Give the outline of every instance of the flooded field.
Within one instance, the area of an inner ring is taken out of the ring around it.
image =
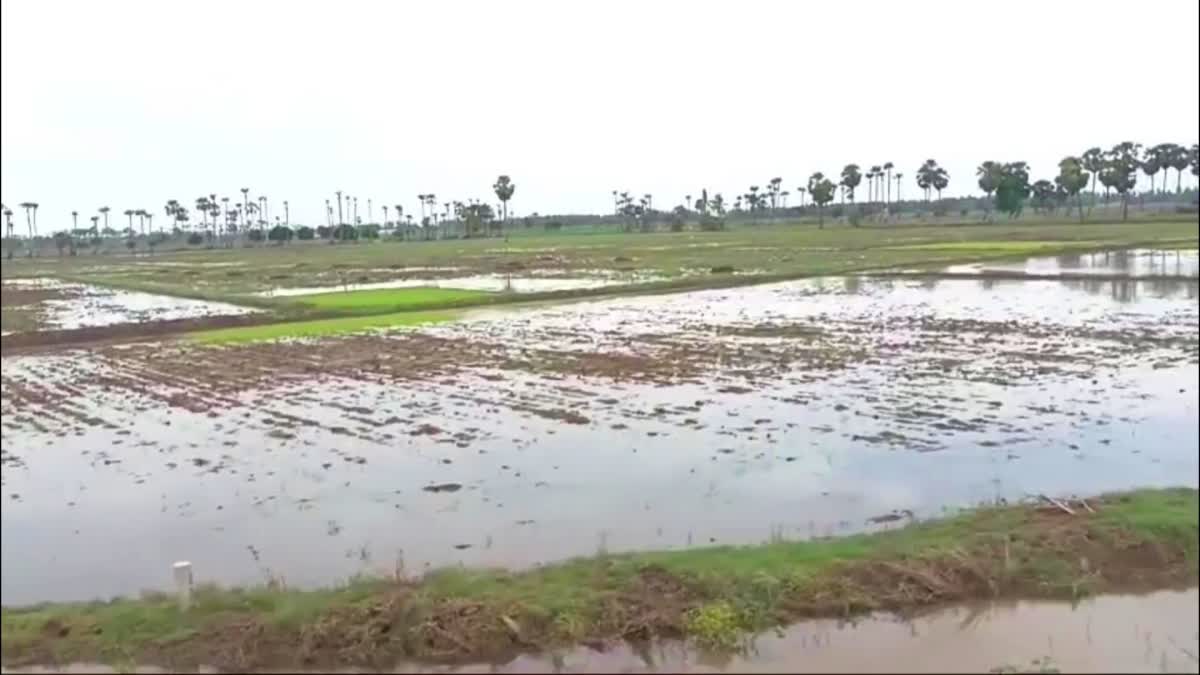
[[[387,572],[450,564],[528,566],[580,554],[806,538],[888,527],[956,507],[1035,494],[1091,493],[1134,486],[1196,485],[1200,448],[1197,426],[1200,324],[1194,280],[1112,281],[877,280],[853,277],[514,310],[484,310],[463,322],[382,335],[212,348],[184,344],[136,345],[12,358],[3,361],[3,603],[9,604],[127,594],[166,584],[173,560],[192,560],[198,580],[235,584],[281,577],[294,586],[323,585],[362,571]],[[111,550],[136,552],[114,566]]]
[[[3,311],[23,314],[27,320],[22,330],[17,332],[98,327],[119,324],[246,314],[257,310],[232,304],[195,300],[141,292],[119,290],[42,278],[44,279],[13,279],[3,281]]]

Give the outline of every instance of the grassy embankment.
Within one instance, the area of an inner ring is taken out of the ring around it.
[[[882,533],[824,540],[605,556],[574,560],[524,572],[446,569],[415,580],[357,580],[339,588],[313,591],[258,589],[242,590],[200,589],[191,610],[182,614],[168,597],[149,594],[140,599],[2,609],[2,653],[5,666],[85,660],[187,667],[204,664],[225,668],[387,666],[402,658],[453,660],[498,658],[513,652],[624,638],[685,637],[707,646],[734,648],[746,633],[809,617],[841,616],[879,609],[902,610],[974,598],[1041,597],[1071,599],[1104,591],[1137,591],[1198,583],[1198,501],[1195,489],[1137,490],[1073,503],[1075,514],[1027,505],[983,508]]]

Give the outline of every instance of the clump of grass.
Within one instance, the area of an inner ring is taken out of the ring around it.
[[[743,632],[743,626],[740,615],[728,602],[719,601],[704,605],[692,611],[687,620],[687,632],[697,643],[706,648],[730,650],[735,648],[740,642]]]

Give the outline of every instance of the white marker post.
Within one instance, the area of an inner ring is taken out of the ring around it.
[[[191,601],[191,596],[193,581],[192,566],[190,562],[184,561],[180,561],[173,564],[173,574],[180,610],[185,611],[189,609]]]

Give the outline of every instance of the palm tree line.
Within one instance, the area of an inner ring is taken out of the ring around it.
[[[338,189],[325,203],[325,226],[292,230],[289,201],[281,201],[283,213],[271,219],[271,202],[265,194],[251,197],[249,187],[240,187],[241,199],[209,193],[195,198],[191,209],[178,199],[167,199],[157,233],[153,228],[154,213],[144,208],[124,209],[126,246],[135,251],[139,235],[149,252],[166,236],[165,222],[170,219],[172,232],[189,233],[189,243],[233,246],[241,233],[254,242],[312,238],[353,239],[378,236],[379,230],[393,231],[396,237],[407,240],[451,237],[450,225],[458,226],[462,237],[491,236],[504,231],[510,217],[508,206],[516,187],[508,175],[500,175],[491,187],[498,201],[494,207],[477,199],[439,201],[434,193],[419,193],[420,220],[399,204],[383,205],[384,221],[381,229],[374,221],[374,200],[366,198],[367,224],[358,214],[359,197]],[[1083,220],[1099,201],[1098,187],[1103,187],[1105,204],[1116,193],[1125,219],[1141,173],[1151,185],[1142,195],[1169,194],[1170,171],[1175,170],[1175,194],[1182,193],[1184,171],[1198,175],[1199,144],[1160,143],[1149,147],[1127,140],[1106,150],[1096,146],[1060,161],[1056,175],[1031,182],[1028,163],[984,161],[976,169],[977,185],[985,195],[985,219],[993,219],[996,211],[1018,218],[1027,202],[1037,210],[1056,208],[1073,201]],[[874,216],[886,221],[893,215],[893,206],[903,202],[903,174],[891,160],[863,168],[854,162],[845,165],[835,180],[818,171],[794,191],[799,208],[816,207],[819,226],[823,227],[826,207],[840,195],[842,206],[857,207],[851,221]],[[762,214],[777,215],[794,192],[783,188],[783,177],[776,176],[736,196],[730,208],[721,193],[704,190],[701,199],[690,196],[672,212],[679,216],[699,214],[702,226],[720,229],[728,212],[748,215],[752,223]],[[628,231],[650,229],[654,211],[652,194],[612,190],[614,212]],[[926,204],[941,200],[951,176],[935,159],[926,159],[912,174]],[[93,240],[118,234],[110,225],[111,206],[101,206],[89,217],[91,227],[78,228],[79,211],[72,210],[72,236],[88,236]],[[24,211],[28,240],[37,240],[37,202],[27,201],[17,204]],[[5,240],[15,240],[14,210],[0,204],[5,224]],[[858,203],[859,190],[866,180],[866,203]],[[1091,193],[1087,209],[1083,208],[1083,194]]]

